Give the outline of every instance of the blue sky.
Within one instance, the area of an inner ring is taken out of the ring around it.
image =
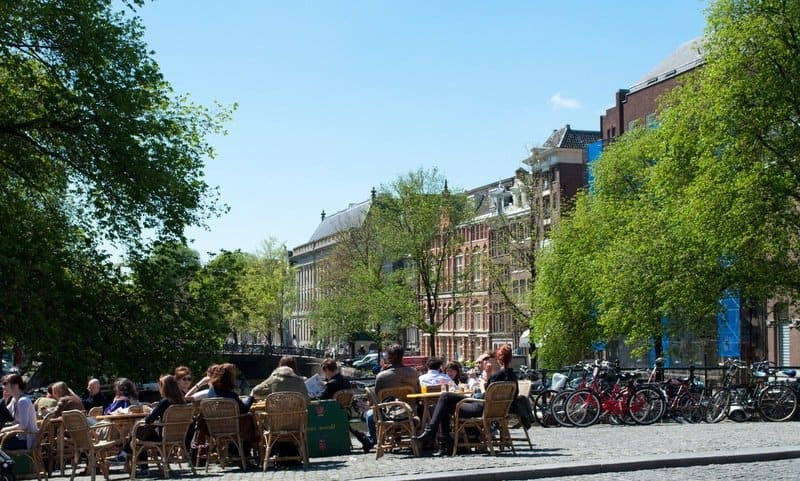
[[[681,44],[704,33],[706,1],[691,0],[651,1],[394,1],[258,1],[162,0],[147,4],[138,12],[146,28],[145,38],[165,76],[177,93],[189,93],[197,103],[240,104],[226,136],[212,139],[218,155],[206,165],[206,180],[219,188],[230,213],[209,221],[210,230],[191,229],[192,246],[203,254],[223,249],[255,252],[263,240],[273,237],[292,248],[307,241],[320,221],[321,210],[330,214],[368,198],[370,190],[418,167],[437,167],[453,187],[471,188],[511,176],[532,147],[540,145],[554,129],[570,124],[572,128],[599,130],[599,116],[613,104],[615,92],[639,81],[648,71]]]

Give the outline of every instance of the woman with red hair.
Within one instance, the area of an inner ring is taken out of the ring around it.
[[[450,418],[455,412],[457,403],[463,399],[464,395],[450,392],[446,392],[441,395],[435,407],[429,423],[425,427],[423,433],[414,439],[420,443],[428,443],[433,441],[439,430],[440,455],[445,455],[451,453],[453,440],[450,435]],[[510,345],[503,345],[493,355],[502,368],[491,375],[486,382],[486,388],[493,382],[504,381],[512,381],[517,382],[517,378],[511,366],[512,352]],[[459,415],[463,417],[478,417],[482,415],[483,409],[483,403],[466,403],[460,407]],[[518,387],[514,394],[515,399],[518,392]]]

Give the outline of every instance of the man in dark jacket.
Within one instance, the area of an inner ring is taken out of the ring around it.
[[[339,371],[338,365],[335,360],[328,358],[321,362],[321,369],[327,381],[324,389],[322,393],[319,397],[320,400],[332,399],[335,393],[341,390],[350,389],[351,387],[350,383]]]
[[[98,379],[94,378],[87,383],[87,397],[82,399],[83,405],[86,411],[88,411],[94,407],[100,407],[104,409],[109,405],[108,398],[102,394],[100,382]]]

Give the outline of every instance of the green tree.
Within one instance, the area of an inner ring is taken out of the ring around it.
[[[249,311],[246,307],[247,303],[245,285],[250,264],[255,262],[255,256],[238,250],[232,251],[223,250],[210,259],[206,266],[206,270],[209,274],[213,273],[216,278],[224,278],[230,281],[226,283],[216,283],[217,293],[222,301],[220,307],[222,316],[226,321],[229,327],[229,331],[233,334],[235,342],[239,343],[239,334],[247,331],[249,323]]]
[[[429,335],[429,346],[431,355],[436,355],[435,339],[440,326],[463,306],[461,299],[471,291],[471,283],[466,281],[467,269],[460,273],[447,271],[447,261],[454,256],[463,242],[458,229],[472,217],[471,203],[463,193],[449,191],[446,180],[434,169],[426,170],[421,169],[400,177],[388,185],[382,187],[373,202],[370,213],[374,218],[378,241],[398,269],[408,273],[405,279],[415,284],[422,305],[421,314],[415,318],[414,326]],[[453,302],[446,308],[442,301],[446,297]]]
[[[551,251],[540,267],[535,296],[537,307],[535,323],[545,330],[550,326],[547,316],[557,316],[556,293],[568,286],[565,279],[555,282],[542,275],[547,263],[567,267],[571,248],[561,245],[567,232],[576,232],[569,242],[581,242],[589,248],[578,257],[591,267],[591,276],[575,279],[589,301],[601,335],[621,335],[643,348],[654,339],[658,348],[663,318],[669,318],[669,328],[676,332],[707,331],[724,293],[734,292],[744,299],[763,300],[770,297],[797,293],[798,277],[797,262],[799,171],[795,165],[800,145],[800,128],[796,122],[800,108],[800,65],[796,62],[800,49],[795,33],[800,30],[800,4],[778,0],[721,0],[710,5],[704,53],[706,64],[685,78],[685,84],[668,95],[659,112],[659,127],[652,130],[633,130],[596,161],[596,191],[579,203],[575,216],[556,230]]]
[[[248,331],[269,340],[272,334],[280,329],[286,313],[290,312],[296,298],[295,289],[295,270],[290,266],[285,244],[281,244],[275,238],[270,238],[262,243],[261,247],[255,255],[249,257],[246,265],[245,276],[242,283],[242,294],[244,299],[243,312],[247,320],[246,326]]]
[[[141,379],[155,379],[160,373],[168,372],[178,364],[190,363],[196,368],[204,369],[218,354],[229,327],[223,308],[234,290],[229,287],[238,281],[238,273],[234,271],[223,271],[212,266],[204,269],[196,252],[179,243],[158,244],[150,255],[134,258],[131,262],[131,302],[128,314],[116,328],[119,339],[114,342],[115,346],[124,345],[126,349],[112,358],[119,373],[138,374]]]
[[[318,339],[340,342],[344,341],[352,345],[354,337],[361,332],[375,334],[379,343],[388,342],[401,327],[415,325],[419,310],[415,283],[408,278],[409,273],[399,268],[400,264],[392,261],[393,255],[386,251],[379,240],[374,218],[369,213],[362,225],[339,233],[336,244],[321,265],[322,273],[319,288],[322,295],[315,304],[311,316]]]
[[[591,280],[595,274],[593,266],[593,255],[597,247],[593,234],[599,223],[594,222],[588,209],[589,197],[581,193],[577,196],[575,212],[555,226],[551,233],[549,241],[542,249],[536,259],[536,275],[534,287],[531,293],[531,313],[532,317],[531,338],[536,340],[538,360],[543,367],[556,368],[586,357],[591,340],[601,339],[602,331],[593,317],[595,297]]]
[[[143,1],[126,2],[127,10],[115,11],[107,0],[57,0],[46,2],[1,2],[0,7],[0,169],[0,307],[0,340],[17,343],[29,354],[64,361],[54,355],[68,350],[88,359],[87,369],[101,366],[106,352],[124,352],[122,321],[127,312],[125,279],[97,247],[107,242],[136,249],[145,244],[142,233],[159,242],[182,238],[185,225],[202,225],[207,217],[223,212],[214,189],[203,180],[203,162],[214,153],[206,138],[220,132],[232,109],[218,108],[214,111],[192,104],[187,97],[175,95],[142,41],[143,28],[134,13]]]

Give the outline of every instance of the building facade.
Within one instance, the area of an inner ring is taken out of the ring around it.
[[[702,49],[703,40],[700,36],[683,44],[652,69],[640,80],[627,89],[619,89],[615,96],[615,104],[600,117],[600,127],[604,144],[609,142],[638,126],[646,126],[651,127],[657,124],[656,112],[659,98],[679,85],[683,75],[695,69],[704,63]]]
[[[436,320],[442,324],[436,338],[436,355],[455,360],[474,360],[482,352],[495,350],[502,345],[510,344],[517,354],[527,354],[522,338],[530,323],[528,300],[534,271],[535,253],[545,242],[549,228],[571,204],[572,197],[586,185],[586,146],[600,139],[600,131],[573,130],[568,124],[554,131],[543,145],[531,150],[531,155],[524,161],[532,170],[518,169],[513,177],[469,190],[467,194],[475,208],[473,221],[459,228],[462,243],[453,255],[447,258],[445,268],[449,281],[439,298],[441,314],[460,305],[452,317]],[[429,355],[427,334],[423,334],[422,355]],[[467,282],[469,289],[454,289],[454,282]]]
[[[320,223],[308,241],[292,249],[289,259],[291,264],[296,270],[296,284],[297,298],[295,307],[283,330],[285,340],[284,344],[299,347],[313,347],[326,349],[330,346],[316,346],[313,326],[308,319],[309,314],[322,294],[320,287],[320,279],[324,276],[325,260],[337,242],[341,233],[349,229],[359,227],[363,222],[369,210],[371,200],[359,203],[351,204],[347,208],[329,216],[322,212]]]

